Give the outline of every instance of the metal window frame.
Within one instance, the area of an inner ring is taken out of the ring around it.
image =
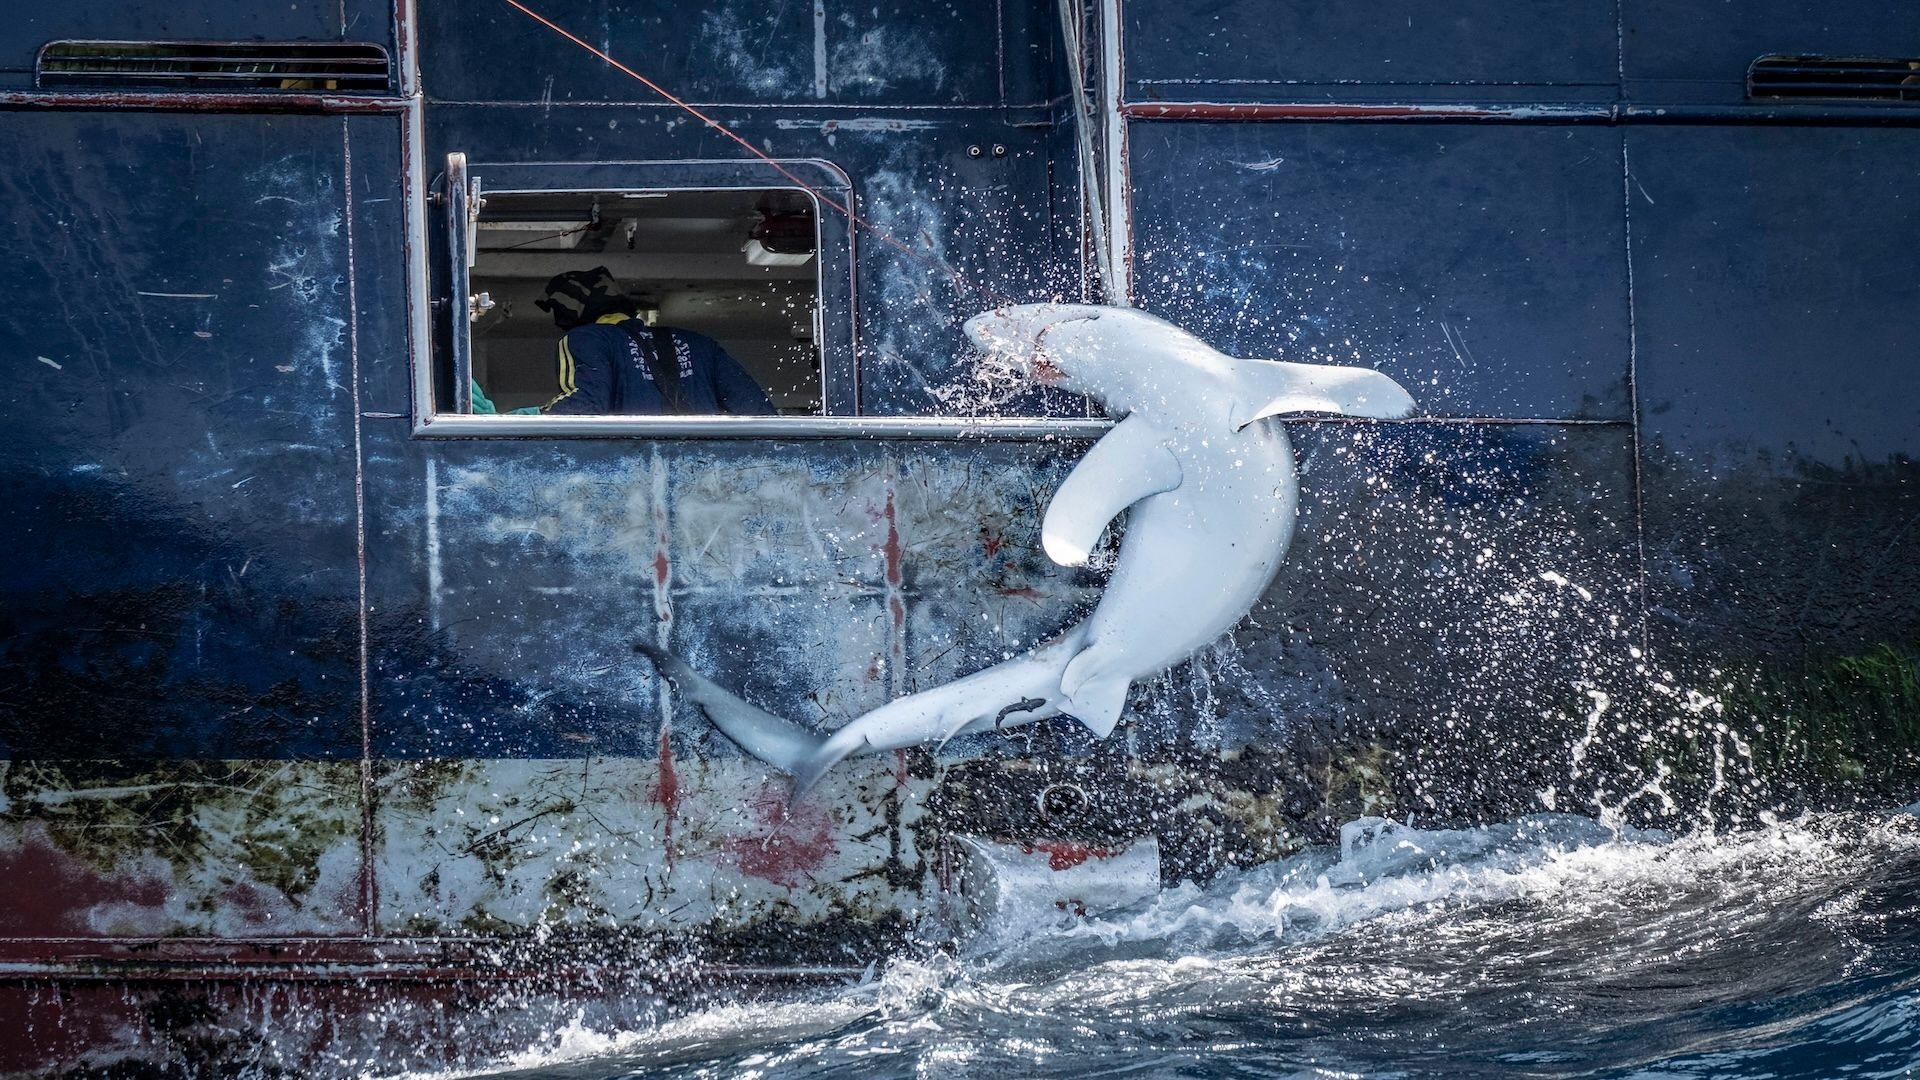
[[[413,434],[418,437],[548,439],[581,438],[681,439],[686,438],[775,439],[868,438],[978,439],[1093,438],[1111,427],[1105,419],[945,416],[862,416],[858,391],[856,239],[848,221],[828,214],[812,194],[817,207],[823,415],[814,416],[570,416],[482,415],[442,410],[436,400],[435,375],[450,334],[466,332],[457,301],[436,309],[432,302],[433,274],[429,259],[450,260],[446,245],[431,245],[429,231],[441,216],[428,211],[418,116],[410,116],[414,214],[411,269]],[[771,183],[763,163],[738,160],[469,163],[468,176],[480,178],[488,195],[552,192],[615,192],[801,189],[781,177]],[[845,173],[829,161],[795,158],[780,163],[830,198],[852,206],[853,185]]]
[[[590,162],[469,163],[465,174],[481,181],[488,196],[552,193],[624,194],[726,190],[791,190],[803,192],[822,210],[815,195],[785,179],[769,184],[766,169],[753,162],[687,160]],[[475,417],[460,408],[462,398],[456,386],[451,410],[436,400],[436,375],[443,353],[458,354],[469,333],[457,297],[434,313],[432,335],[414,348],[415,434],[566,434],[576,418],[615,422],[614,428],[598,422],[594,428],[619,433],[630,427],[658,427],[661,420],[686,418],[630,417],[582,418],[545,416]],[[818,244],[817,275],[823,408],[826,417],[854,415],[857,409],[857,364],[854,335],[853,237],[846,223],[817,212]],[[825,161],[794,160],[781,165],[837,201],[851,197],[851,185],[845,174]],[[458,255],[457,244],[442,241],[431,257],[449,263]],[[416,287],[431,288],[425,278]]]

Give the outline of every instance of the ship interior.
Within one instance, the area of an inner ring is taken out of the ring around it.
[[[790,189],[712,189],[708,190],[487,193],[477,226],[471,289],[492,301],[472,326],[473,379],[499,412],[537,408],[554,397],[556,344],[562,334],[549,314],[536,306],[549,279],[568,271],[607,267],[648,323],[702,333],[718,341],[766,391],[782,415],[814,415],[822,412],[817,209],[807,192]]]

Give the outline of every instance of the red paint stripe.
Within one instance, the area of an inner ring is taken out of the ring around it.
[[[883,512],[887,530],[883,548],[885,567],[885,580],[889,589],[899,589],[903,582],[903,550],[897,523],[894,493],[890,489],[887,494]]]
[[[673,617],[672,586],[672,535],[670,515],[665,492],[666,484],[661,475],[664,465],[656,450],[651,461],[651,474],[655,489],[651,515],[656,545],[651,567],[654,583],[654,598],[656,617],[656,640],[666,646]],[[650,794],[654,802],[661,806],[664,814],[663,835],[664,868],[670,875],[674,866],[674,837],[681,794],[671,739],[673,727],[671,711],[666,706],[669,690],[663,686],[661,721],[658,734],[658,774]]]
[[[907,609],[904,596],[904,546],[898,525],[893,477],[890,472],[883,511],[886,533],[881,549],[883,557],[887,610],[889,622],[888,647],[889,654],[888,689],[890,694],[896,696],[903,692],[906,684],[905,677],[907,625]]]
[[[665,817],[664,840],[664,857],[667,867],[671,868],[674,854],[673,837],[681,796],[671,741],[671,728],[663,724],[659,734],[658,775],[650,794],[653,801],[662,807]]]
[[[655,531],[656,549],[651,564],[655,588],[654,593],[657,620],[662,624],[670,623],[672,619],[671,588],[672,565],[671,546],[671,530],[666,505],[662,502],[653,507],[652,514]],[[660,464],[656,461],[654,467],[659,468]]]
[[[1121,113],[1129,119],[1148,120],[1273,120],[1296,119],[1473,119],[1477,120],[1606,119],[1613,115],[1608,106],[1549,108],[1530,106],[1512,108],[1454,105],[1317,103],[1132,102],[1121,106]]]

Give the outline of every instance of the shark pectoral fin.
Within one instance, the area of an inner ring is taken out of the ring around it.
[[[1263,417],[1291,413],[1316,412],[1384,419],[1406,417],[1415,409],[1411,395],[1391,378],[1371,369],[1347,366],[1304,364],[1258,359],[1238,359],[1232,368],[1243,395],[1233,403],[1230,415],[1231,426],[1237,430]]]
[[[1042,547],[1051,560],[1063,566],[1085,565],[1106,526],[1122,511],[1143,498],[1175,489],[1184,477],[1178,460],[1165,444],[1165,434],[1137,414],[1123,420],[1093,445],[1065,480],[1049,504],[1043,520]]]

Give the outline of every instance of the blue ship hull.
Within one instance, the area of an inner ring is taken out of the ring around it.
[[[832,722],[975,669],[1073,622],[1099,593],[1100,574],[1052,567],[1036,541],[1044,501],[1100,425],[1081,401],[1022,399],[999,427],[949,422],[937,391],[966,375],[960,319],[1001,297],[1086,299],[1099,291],[1057,13],[1049,4],[555,5],[544,12],[777,156],[835,170],[864,218],[957,269],[974,290],[856,229],[849,246],[844,424],[714,439],[609,431],[492,437],[433,414],[447,291],[433,185],[451,152],[494,166],[706,162],[745,154],[686,113],[505,5],[182,3],[37,12],[0,28],[0,181],[5,193],[8,532],[0,654],[0,1025],[0,1068],[97,1059],[175,1037],[160,1018],[188,997],[221,1018],[245,1013],[243,982],[344,1011],[376,981],[428,1001],[444,986],[518,980],[804,977],[859,968],[937,922],[953,902],[957,836],[986,837],[1077,867],[1152,842],[1168,882],[1277,858],[1362,812],[1459,822],[1625,797],[1651,766],[1632,737],[1568,756],[1618,723],[1657,733],[1698,694],[1752,712],[1814,716],[1855,664],[1910,663],[1920,640],[1920,245],[1920,101],[1750,97],[1747,66],[1761,53],[1912,54],[1920,14],[1879,4],[1800,5],[1391,3],[1356,10],[1147,0],[1121,2],[1105,175],[1130,299],[1234,354],[1367,364],[1412,388],[1428,415],[1402,424],[1298,422],[1304,521],[1276,587],[1230,641],[1138,693],[1120,734],[1102,744],[1065,725],[846,763],[804,804],[661,686],[630,649],[644,635],[781,715]],[[36,73],[36,51],[53,39],[364,40],[393,58],[386,90],[57,89]],[[1903,789],[1907,745],[1850,728],[1851,757],[1823,774],[1818,731],[1770,763],[1799,791],[1840,775],[1839,796]],[[1726,805],[1710,769],[1737,749],[1710,725],[1685,728],[1693,771],[1669,786]],[[50,1021],[48,994],[77,994],[99,1023]]]

